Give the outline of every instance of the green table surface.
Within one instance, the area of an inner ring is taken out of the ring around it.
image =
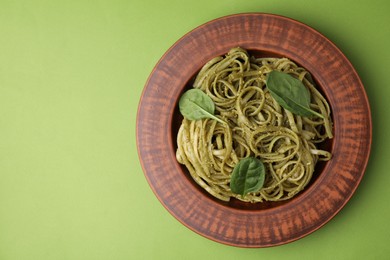
[[[386,163],[390,163],[390,97],[390,28],[390,2],[383,0],[346,1],[338,0],[317,1],[301,0],[290,1],[274,0],[245,1],[229,0],[218,1],[208,0],[185,1],[171,0],[129,0],[61,1],[39,0],[22,1],[0,0],[0,259],[56,259],[244,259],[390,259],[390,174]],[[370,100],[373,120],[373,145],[369,164],[364,177],[354,196],[338,215],[322,228],[307,237],[283,246],[259,249],[246,249],[223,245],[200,236],[179,223],[159,202],[148,185],[141,168],[137,152],[135,135],[137,106],[145,83],[154,66],[167,49],[188,31],[210,20],[223,16],[243,12],[263,12],[284,15],[308,24],[332,40],[345,54],[359,73]]]

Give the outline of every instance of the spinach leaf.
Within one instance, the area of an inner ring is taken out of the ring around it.
[[[233,170],[231,177],[230,183],[230,187],[232,192],[244,196],[250,192],[254,192],[259,191],[262,187],[264,183],[265,177],[265,168],[262,162],[258,159],[254,157],[248,157],[239,161]]]
[[[303,84],[299,79],[295,78],[289,74],[278,71],[271,71],[268,76],[266,82],[267,87],[270,92],[272,97],[284,108],[297,115],[303,116],[307,117],[316,116],[323,118],[323,116],[315,111],[310,109],[310,92]]]
[[[179,101],[179,108],[182,115],[186,118],[190,120],[197,120],[201,119],[208,118],[214,119],[221,123],[226,123],[214,115],[215,105],[211,98],[205,93],[199,89],[190,89],[184,93],[181,97]]]

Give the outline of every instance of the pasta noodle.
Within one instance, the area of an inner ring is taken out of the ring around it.
[[[215,102],[215,115],[228,124],[223,124],[213,119],[191,120],[184,118],[178,132],[176,157],[178,162],[185,165],[195,182],[216,198],[225,201],[229,201],[233,197],[246,202],[278,201],[289,199],[304,189],[312,177],[316,163],[320,160],[328,160],[332,157],[330,152],[318,149],[316,145],[328,138],[332,138],[332,124],[329,105],[325,99],[315,87],[310,75],[304,68],[298,66],[288,58],[260,58],[250,57],[246,50],[238,47],[230,50],[228,54],[212,59],[201,69],[192,86],[203,91]],[[302,81],[309,90],[311,95],[311,101],[310,108],[323,115],[324,118],[316,117],[304,117],[296,115],[281,107],[272,97],[266,86],[267,74],[273,70],[277,70],[290,74]],[[253,156],[261,160],[266,168],[266,173],[264,185],[258,192],[252,192],[244,196],[232,192],[229,186],[231,174],[235,165],[243,158]]]

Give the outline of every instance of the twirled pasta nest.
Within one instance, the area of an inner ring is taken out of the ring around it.
[[[214,101],[216,110],[215,115],[228,124],[223,124],[215,120],[207,119],[191,121],[184,118],[177,136],[177,150],[176,155],[178,162],[185,165],[192,177],[198,184],[215,197],[224,201],[229,201],[231,197],[248,202],[277,201],[291,198],[305,188],[313,176],[315,166],[319,160],[330,160],[331,154],[327,151],[319,149],[315,146],[328,138],[332,138],[332,124],[329,105],[325,99],[315,87],[310,75],[304,68],[298,66],[288,58],[260,58],[250,57],[245,49],[239,48],[233,48],[227,55],[214,58],[204,65],[198,74],[192,87],[202,90]],[[311,96],[310,108],[321,114],[324,118],[316,117],[304,117],[296,115],[280,106],[271,95],[266,86],[267,74],[274,70],[285,72],[299,79],[309,89]],[[264,164],[267,172],[263,187],[257,192],[253,192],[244,196],[233,193],[229,187],[230,179],[234,167],[242,158],[253,156],[261,160]]]

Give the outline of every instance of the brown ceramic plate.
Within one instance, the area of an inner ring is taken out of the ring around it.
[[[154,68],[145,86],[139,105],[137,120],[137,143],[140,160],[146,177],[154,193],[167,210],[183,224],[192,230],[210,239],[226,244],[243,247],[263,247],[279,245],[299,239],[320,228],[339,212],[351,197],[362,179],[368,160],[371,145],[372,127],[369,103],[363,86],[356,72],[351,64],[339,49],[323,35],[306,25],[288,18],[269,14],[251,13],[223,17],[204,24],[185,35],[168,50]],[[204,64],[213,57],[227,53],[229,49],[238,46],[245,48],[253,55],[287,57],[304,67],[313,75],[319,89],[326,97],[332,109],[334,124],[334,139],[327,144],[334,156],[330,161],[316,167],[315,177],[306,189],[291,200],[281,203],[252,204],[235,201],[225,203],[211,197],[194,183],[185,168],[178,164],[175,158],[176,136],[181,117],[177,105],[181,93],[190,86],[189,82]]]

